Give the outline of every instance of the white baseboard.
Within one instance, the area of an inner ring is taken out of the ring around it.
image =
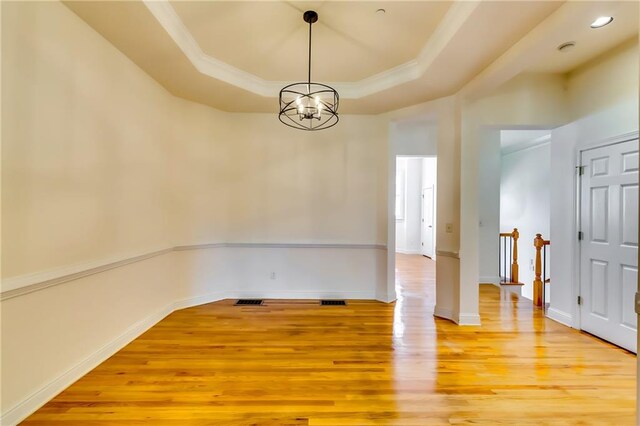
[[[448,308],[443,308],[437,305],[436,305],[434,309],[434,316],[454,321],[454,315],[452,310]]]
[[[175,310],[172,304],[145,318],[128,328],[125,332],[90,355],[79,363],[56,378],[18,404],[7,411],[0,418],[0,424],[7,426],[16,425],[68,387],[107,359]]]
[[[546,316],[551,319],[566,326],[574,328],[572,325],[573,321],[572,316],[569,314],[554,308],[550,307],[547,311]]]
[[[225,293],[225,299],[249,298],[266,299],[337,299],[370,300],[376,300],[375,292],[365,291],[276,291],[232,290]]]
[[[420,255],[423,253],[419,250],[413,250],[401,249],[397,248],[396,251],[396,253],[414,255]]]
[[[218,301],[228,298],[226,292],[219,291],[210,293],[200,296],[179,300],[173,303],[171,312],[178,310],[187,308]]]
[[[477,326],[481,325],[481,320],[479,314],[461,313],[457,315],[457,319],[456,323],[461,326]]]
[[[524,298],[528,300],[532,300],[522,295],[522,285],[499,285],[499,287],[511,293],[515,294],[519,297]]]
[[[479,283],[484,284],[484,283],[491,284],[496,285],[494,286],[500,287],[501,278],[498,276],[480,276],[479,279]]]

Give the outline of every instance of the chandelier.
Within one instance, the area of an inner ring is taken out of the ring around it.
[[[279,120],[286,125],[297,129],[311,131],[326,129],[335,125],[339,121],[338,112],[339,96],[336,90],[327,85],[311,82],[311,46],[312,24],[318,21],[318,14],[314,11],[305,11],[302,18],[309,24],[308,74],[307,82],[301,82],[288,85],[281,89],[279,96],[280,109]]]

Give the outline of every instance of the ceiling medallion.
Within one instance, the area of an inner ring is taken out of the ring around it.
[[[308,78],[306,82],[293,83],[282,88],[279,95],[280,110],[279,115],[280,121],[286,125],[297,129],[311,131],[326,129],[335,125],[339,122],[338,112],[339,96],[336,90],[325,84],[311,82],[311,46],[312,24],[318,21],[318,14],[314,11],[306,11],[303,15],[303,20],[309,24]]]

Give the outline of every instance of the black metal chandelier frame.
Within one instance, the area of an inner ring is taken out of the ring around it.
[[[309,25],[308,70],[308,77],[307,82],[299,82],[288,85],[281,89],[279,96],[280,109],[279,119],[283,124],[296,129],[310,131],[326,129],[335,126],[339,120],[338,112],[339,100],[339,95],[336,90],[325,84],[311,82],[311,58],[312,36],[312,24],[318,21],[318,14],[314,11],[305,11],[302,17]]]

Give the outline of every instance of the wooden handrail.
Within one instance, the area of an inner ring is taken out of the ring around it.
[[[543,282],[542,277],[542,256],[541,252],[543,247],[551,244],[550,240],[544,240],[541,234],[536,234],[534,241],[534,246],[536,250],[535,269],[535,276],[533,284],[533,302],[535,306],[542,307],[544,303],[542,299],[544,291],[543,287],[545,283]]]

